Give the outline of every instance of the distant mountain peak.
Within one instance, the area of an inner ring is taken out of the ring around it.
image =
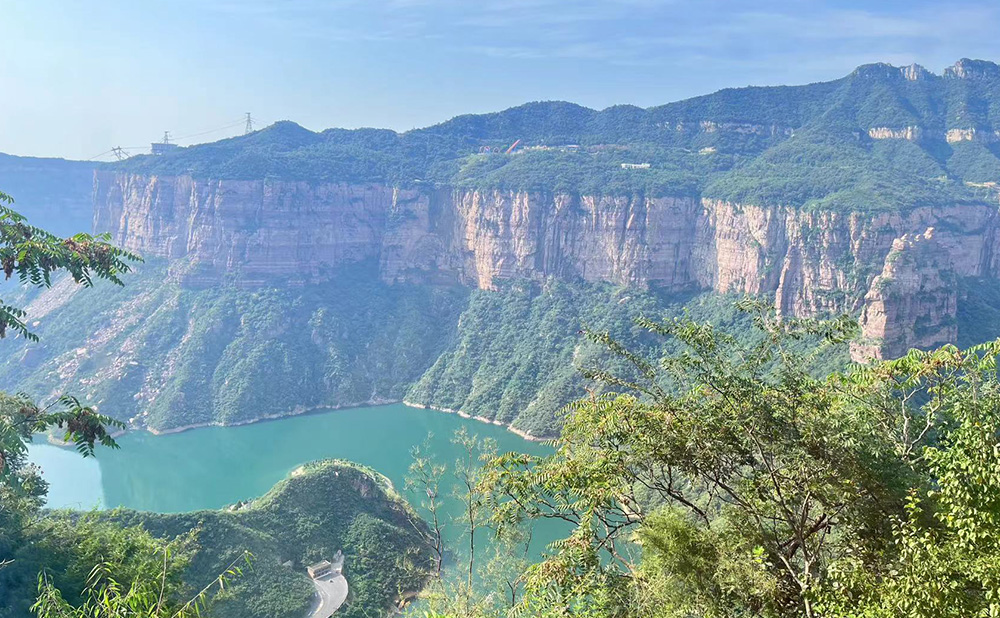
[[[899,70],[905,79],[909,81],[916,81],[930,77],[932,75],[929,71],[919,64],[914,63],[907,66],[900,67]]]
[[[897,79],[901,78],[910,81],[915,81],[927,78],[933,75],[929,71],[919,64],[912,64],[905,66],[899,67],[886,63],[873,63],[859,66],[852,74],[854,76],[871,79]]]
[[[1000,65],[989,61],[963,58],[950,67],[946,68],[944,73],[945,77],[965,79],[986,78],[991,78],[1000,77]]]
[[[864,79],[885,80],[902,78],[908,81],[916,81],[936,77],[935,75],[922,66],[916,63],[905,66],[898,67],[888,63],[880,62],[858,66],[851,74],[852,77],[858,77]],[[944,78],[967,79],[990,79],[1000,77],[1000,65],[990,61],[984,60],[962,58],[953,65],[945,69],[943,73]]]

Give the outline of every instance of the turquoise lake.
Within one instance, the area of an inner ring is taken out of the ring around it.
[[[411,449],[430,440],[431,451],[440,462],[451,466],[460,454],[451,440],[457,430],[464,428],[471,434],[494,440],[501,452],[514,451],[542,455],[552,451],[549,446],[525,440],[503,428],[445,413],[393,404],[382,406],[331,410],[236,427],[208,427],[159,436],[144,432],[132,432],[118,439],[121,450],[100,449],[96,458],[83,460],[74,450],[41,443],[32,444],[29,458],[41,467],[50,486],[48,507],[83,509],[123,507],[160,512],[180,512],[220,508],[238,501],[260,496],[299,465],[316,459],[341,458],[363,463],[386,475],[416,508],[421,498],[404,490],[405,477],[411,461]],[[536,554],[566,529],[555,522],[539,522],[533,528],[531,553]],[[461,533],[458,524],[445,528],[450,546]],[[442,481],[442,496],[454,480],[449,472]]]

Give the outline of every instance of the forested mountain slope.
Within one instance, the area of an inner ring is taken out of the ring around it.
[[[151,260],[124,290],[111,290],[85,307],[60,305],[58,288],[41,297],[28,313],[45,318],[43,344],[24,345],[0,364],[0,384],[46,396],[58,390],[84,391],[112,415],[158,430],[208,423],[234,423],[321,406],[398,400],[467,412],[539,435],[552,435],[560,423],[555,411],[584,392],[575,369],[593,360],[579,329],[590,326],[629,339],[635,317],[665,318],[687,309],[722,322],[737,319],[722,306],[742,294],[765,298],[783,316],[809,317],[845,313],[859,317],[862,335],[850,348],[854,360],[899,356],[910,348],[979,340],[996,330],[992,322],[964,317],[989,314],[984,299],[1000,277],[1000,66],[963,59],[938,76],[916,66],[865,65],[840,80],[802,86],[732,89],[650,109],[618,106],[599,111],[561,102],[534,103],[492,114],[468,116],[404,133],[375,129],[311,131],[284,121],[253,134],[104,166],[94,176],[94,223],[117,243]]]

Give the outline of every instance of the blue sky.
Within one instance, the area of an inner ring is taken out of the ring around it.
[[[87,159],[115,145],[140,147],[167,131],[182,137],[236,123],[246,110],[264,122],[289,118],[309,128],[376,126],[402,130],[434,123],[462,113],[494,111],[532,100],[569,100],[599,109],[619,102],[651,106],[732,86],[802,83],[838,78],[864,62],[920,63],[936,73],[962,56],[1000,61],[1000,3],[993,1],[935,2],[883,0],[867,2],[672,0],[63,0],[0,0],[0,152]],[[238,126],[184,140],[184,144],[224,137],[243,130]]]

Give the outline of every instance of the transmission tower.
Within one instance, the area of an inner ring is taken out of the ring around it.
[[[253,120],[250,112],[246,112],[246,116],[245,135],[253,132]]]
[[[120,146],[112,147],[111,153],[116,157],[118,161],[122,161],[129,158],[129,154]]]
[[[163,139],[162,143],[165,144],[170,144],[170,133],[169,131],[165,131],[163,137]]]

